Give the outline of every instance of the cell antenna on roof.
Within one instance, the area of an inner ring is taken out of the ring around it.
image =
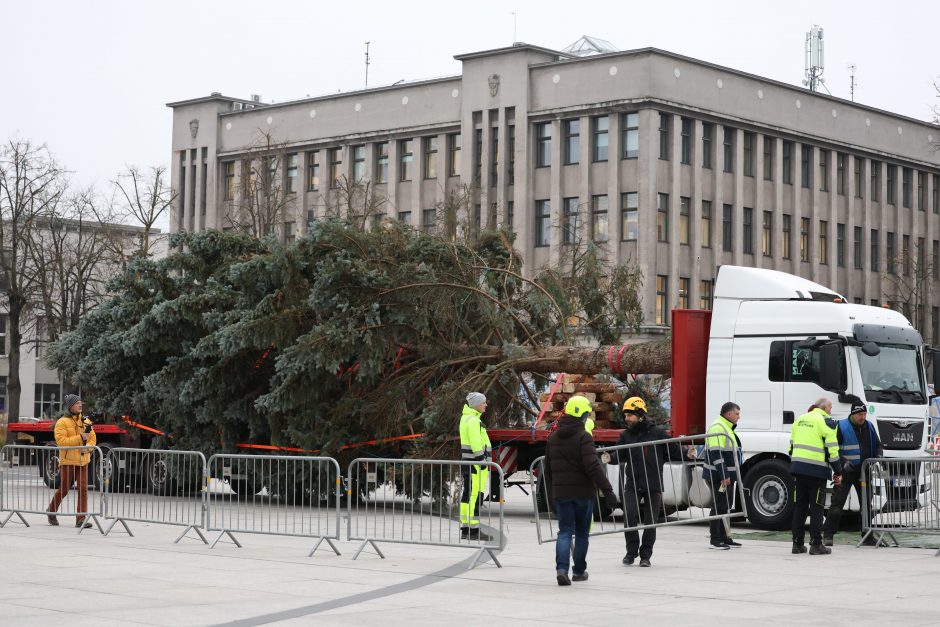
[[[512,43],[515,44],[517,40],[517,14],[516,12],[512,12],[513,20],[513,36]]]
[[[370,42],[366,40],[365,44],[366,48],[365,53],[365,88],[369,87],[368,86],[368,72],[370,63],[370,59],[369,50]]]
[[[850,72],[850,98],[854,103],[854,94],[855,88],[857,84],[855,74],[857,67],[855,63],[849,63],[847,66]]]
[[[824,80],[822,77],[824,70],[824,56],[823,29],[815,24],[806,35],[805,48],[805,78],[803,81],[803,85],[808,87],[812,91],[818,91],[820,87],[824,85]]]

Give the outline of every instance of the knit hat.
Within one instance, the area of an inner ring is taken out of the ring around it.
[[[63,399],[63,410],[67,412],[71,413],[71,407],[77,402],[81,401],[80,396],[73,394],[66,394]]]
[[[850,410],[850,414],[865,412],[867,413],[867,406],[859,397],[855,396],[851,396],[850,400],[851,406]]]
[[[466,400],[467,405],[471,407],[475,407],[481,404],[486,402],[486,398],[484,394],[477,392],[472,392],[467,395]]]

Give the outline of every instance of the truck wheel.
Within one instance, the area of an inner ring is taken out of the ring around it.
[[[89,468],[89,480],[90,486],[94,485],[98,490],[104,490],[105,483],[107,482],[112,493],[122,492],[125,488],[126,473],[121,472],[117,458],[111,451],[115,446],[109,443],[104,443],[97,446],[101,452],[100,461],[97,452],[93,453],[92,459]]]
[[[746,474],[745,481],[748,520],[757,528],[772,530],[785,530],[791,527],[793,512],[792,492],[793,485],[788,462],[776,459],[761,461]]]
[[[58,489],[61,482],[61,477],[59,471],[59,463],[58,448],[54,441],[46,444],[47,451],[42,451],[40,459],[39,472],[46,486],[52,489]]]
[[[146,490],[155,495],[164,496],[175,494],[177,489],[176,482],[171,473],[171,469],[166,459],[158,454],[151,454],[146,456],[140,470]]]

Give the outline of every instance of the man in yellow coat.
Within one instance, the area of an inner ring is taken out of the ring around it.
[[[63,416],[57,420],[54,430],[55,439],[58,446],[67,449],[59,452],[59,462],[60,484],[48,507],[48,523],[57,527],[58,523],[55,514],[74,483],[79,491],[75,527],[91,528],[93,524],[84,521],[87,510],[88,468],[91,458],[91,447],[96,446],[96,436],[91,422],[82,415],[83,404],[79,396],[72,394],[64,396],[63,405],[65,411]],[[84,449],[66,447],[90,447]]]

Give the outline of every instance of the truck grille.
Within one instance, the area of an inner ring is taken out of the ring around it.
[[[912,450],[920,448],[922,443],[924,425],[923,421],[908,419],[898,419],[886,418],[877,420],[879,434],[885,450]]]

